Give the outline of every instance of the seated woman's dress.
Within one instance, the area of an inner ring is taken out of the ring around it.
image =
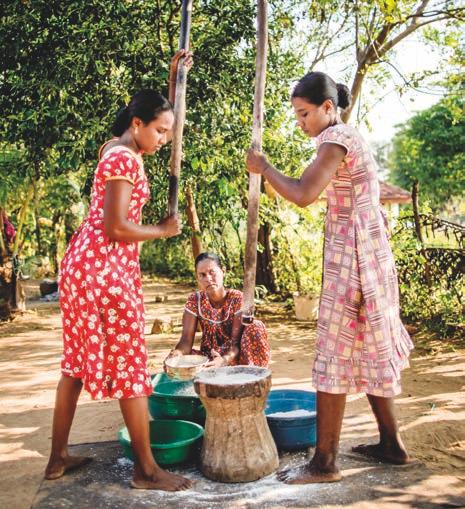
[[[191,294],[186,303],[185,310],[195,316],[199,321],[202,333],[200,352],[193,350],[193,352],[212,358],[211,352],[212,348],[222,355],[228,352],[234,346],[231,337],[234,317],[241,312],[242,304],[242,292],[230,288],[227,292],[225,302],[221,308],[216,308],[212,306],[206,292],[198,291]],[[254,319],[252,323],[244,326],[239,346],[240,352],[239,357],[231,365],[246,365],[266,367],[270,359],[270,347],[268,341],[266,328],[262,322]]]

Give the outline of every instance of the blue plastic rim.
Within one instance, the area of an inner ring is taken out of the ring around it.
[[[275,390],[270,392],[265,410],[269,427],[278,449],[285,450],[296,450],[308,448],[316,444],[316,392],[301,390],[283,389],[281,390]],[[297,410],[305,410],[312,413],[310,415],[294,416],[269,416],[269,414],[291,412]]]
[[[297,389],[278,389],[276,390],[271,390],[268,397],[268,401],[278,399],[293,399],[309,401],[313,401],[316,407],[316,392],[312,391],[303,390]]]

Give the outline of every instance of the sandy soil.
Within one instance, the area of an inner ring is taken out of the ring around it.
[[[59,377],[59,360],[61,352],[61,322],[57,303],[43,303],[38,300],[38,285],[31,281],[27,288],[29,312],[10,323],[0,325],[0,507],[11,509],[29,508],[41,481],[50,445],[51,425],[56,383]],[[437,500],[438,507],[451,507],[444,498],[444,493],[456,496],[465,495],[465,350],[451,344],[434,342],[425,337],[413,336],[417,347],[412,359],[411,368],[404,372],[402,395],[397,398],[398,413],[404,439],[411,454],[426,464],[432,473],[391,504],[381,506],[395,508],[422,507],[420,500]],[[267,324],[273,353],[273,387],[310,388],[310,374],[316,324],[295,321],[292,314],[277,304],[259,309],[259,317]],[[183,304],[190,289],[167,281],[145,281],[147,316],[147,341],[152,372],[160,371],[162,360],[179,335]],[[123,425],[117,401],[92,402],[87,394],[82,394],[70,439],[74,444],[115,439],[117,430]],[[353,444],[376,438],[376,426],[365,397],[359,394],[348,398],[340,449],[347,452]],[[150,331],[152,322],[156,317],[172,317],[176,323],[174,333],[151,335]],[[366,505],[355,502],[345,506],[353,509],[375,507],[373,503]],[[158,295],[168,295],[167,302],[156,303]]]

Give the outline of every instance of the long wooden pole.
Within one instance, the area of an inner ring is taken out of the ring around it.
[[[186,69],[183,64],[183,57],[179,62],[177,71],[175,100],[174,111],[174,123],[171,153],[168,206],[168,216],[178,212],[178,197],[182,155],[182,141],[186,110],[186,96],[187,74]],[[189,40],[193,0],[183,0],[182,7],[181,33],[179,43],[179,49],[189,50]]]
[[[185,192],[186,202],[186,210],[188,221],[189,226],[191,227],[192,233],[191,241],[192,245],[192,250],[194,261],[202,251],[201,233],[199,220],[191,187],[187,185]]]
[[[245,258],[243,296],[243,304],[242,313],[244,322],[251,321],[254,311],[254,301],[257,255],[258,216],[259,208],[261,178],[259,174],[249,174],[248,209],[247,232]],[[267,9],[267,0],[258,0],[257,25],[257,43],[255,89],[253,115],[252,148],[260,152],[262,148],[263,112],[267,57],[267,38],[268,32]]]

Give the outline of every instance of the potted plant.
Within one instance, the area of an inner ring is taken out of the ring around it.
[[[306,321],[318,319],[319,300],[321,288],[321,282],[319,277],[311,273],[307,273],[301,274],[297,271],[296,278],[297,291],[293,293],[294,308],[296,319]]]
[[[318,319],[319,299],[321,291],[322,271],[322,261],[321,256],[324,238],[321,232],[324,215],[318,212],[307,214],[304,228],[299,228],[299,218],[291,217],[293,224],[282,228],[281,235],[284,242],[286,256],[283,261],[287,265],[291,281],[287,280],[284,283],[292,295],[296,319],[306,321]]]

